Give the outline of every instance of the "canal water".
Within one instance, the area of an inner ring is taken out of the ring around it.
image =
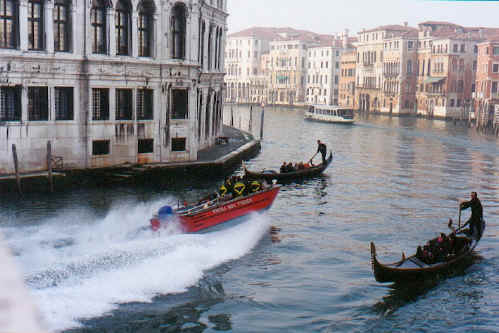
[[[263,215],[256,215],[248,222],[215,233],[184,235],[172,229],[155,236],[144,227],[150,217],[160,206],[186,200],[191,201],[216,189],[221,179],[183,179],[170,186],[115,187],[98,189],[83,189],[70,193],[50,195],[28,195],[23,199],[0,197],[0,230],[24,275],[26,283],[48,329],[58,332],[304,332],[497,332],[499,325],[499,151],[497,138],[479,135],[473,130],[449,122],[378,116],[360,117],[352,127],[303,121],[303,111],[270,107],[265,111],[264,134],[261,154],[244,164],[250,170],[277,169],[283,161],[307,161],[316,153],[316,139],[321,139],[334,154],[334,162],[320,178],[284,185],[272,208]],[[417,246],[447,230],[447,220],[458,216],[458,199],[469,198],[469,191],[477,191],[484,207],[484,215],[488,225],[471,266],[445,279],[410,285],[379,284],[371,272],[369,243],[375,241],[381,261],[397,261],[403,252],[410,255]],[[254,108],[252,116],[248,108],[225,107],[225,123],[253,132],[259,138],[261,107]]]

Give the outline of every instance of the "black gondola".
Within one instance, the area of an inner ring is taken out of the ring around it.
[[[260,172],[251,172],[245,168],[245,176],[250,179],[263,179],[269,182],[276,180],[279,182],[291,181],[296,180],[313,177],[320,175],[331,163],[333,159],[333,155],[331,151],[329,156],[324,163],[322,163],[319,165],[291,172],[284,173],[280,173],[272,170],[264,170]]]
[[[450,257],[445,261],[428,264],[422,261],[415,255],[405,258],[397,262],[389,264],[382,264],[377,260],[375,244],[371,241],[371,262],[373,271],[376,281],[381,282],[405,282],[425,279],[436,275],[445,273],[452,269],[457,267],[466,262],[482,237],[485,227],[485,221],[482,220],[481,228],[474,235],[468,236],[461,232],[456,235],[468,240],[468,242],[463,242],[463,247],[456,250],[454,255]]]

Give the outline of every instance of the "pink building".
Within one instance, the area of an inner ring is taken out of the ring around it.
[[[490,124],[490,122],[494,121],[494,114],[496,107],[499,108],[499,35],[498,38],[478,44],[478,53],[476,78],[475,109],[475,116],[478,122],[485,125]]]

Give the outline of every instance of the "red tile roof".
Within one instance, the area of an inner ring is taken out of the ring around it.
[[[306,42],[322,44],[326,44],[336,38],[332,35],[319,34],[312,32],[304,30],[300,30],[288,27],[274,28],[276,27],[253,27],[228,35],[232,38],[243,37],[254,37],[260,39],[272,41],[298,40]]]
[[[363,31],[361,32],[365,32],[384,31],[398,31],[402,32],[417,31],[417,29],[415,28],[403,25],[384,25],[376,28]]]

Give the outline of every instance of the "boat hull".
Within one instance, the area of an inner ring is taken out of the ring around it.
[[[485,223],[483,220],[481,228],[481,233],[471,238],[471,244],[468,249],[455,256],[447,261],[430,265],[417,266],[418,260],[413,256],[404,259],[398,262],[389,264],[383,264],[378,261],[376,254],[376,248],[373,242],[371,242],[371,262],[373,273],[377,282],[396,282],[421,281],[440,274],[444,274],[470,263],[471,254],[482,237],[485,227]]]
[[[182,214],[176,215],[185,233],[193,233],[209,231],[214,231],[229,221],[231,225],[235,223],[241,222],[248,218],[253,213],[264,211],[271,207],[280,189],[280,186],[275,185],[270,188],[250,195],[238,198],[225,202],[219,201],[214,205],[205,208],[191,214]],[[153,220],[150,224],[154,227]]]
[[[327,123],[348,124],[354,124],[355,120],[354,119],[350,119],[334,116],[328,116],[310,115],[306,114],[304,118],[306,120],[321,122]]]
[[[317,176],[323,173],[331,163],[333,159],[332,152],[327,160],[325,165],[321,165],[319,166],[293,172],[283,173],[278,173],[252,172],[248,170],[245,170],[245,176],[250,179],[264,179],[269,182],[276,180],[279,182],[286,182],[293,181],[299,179],[309,178]]]

